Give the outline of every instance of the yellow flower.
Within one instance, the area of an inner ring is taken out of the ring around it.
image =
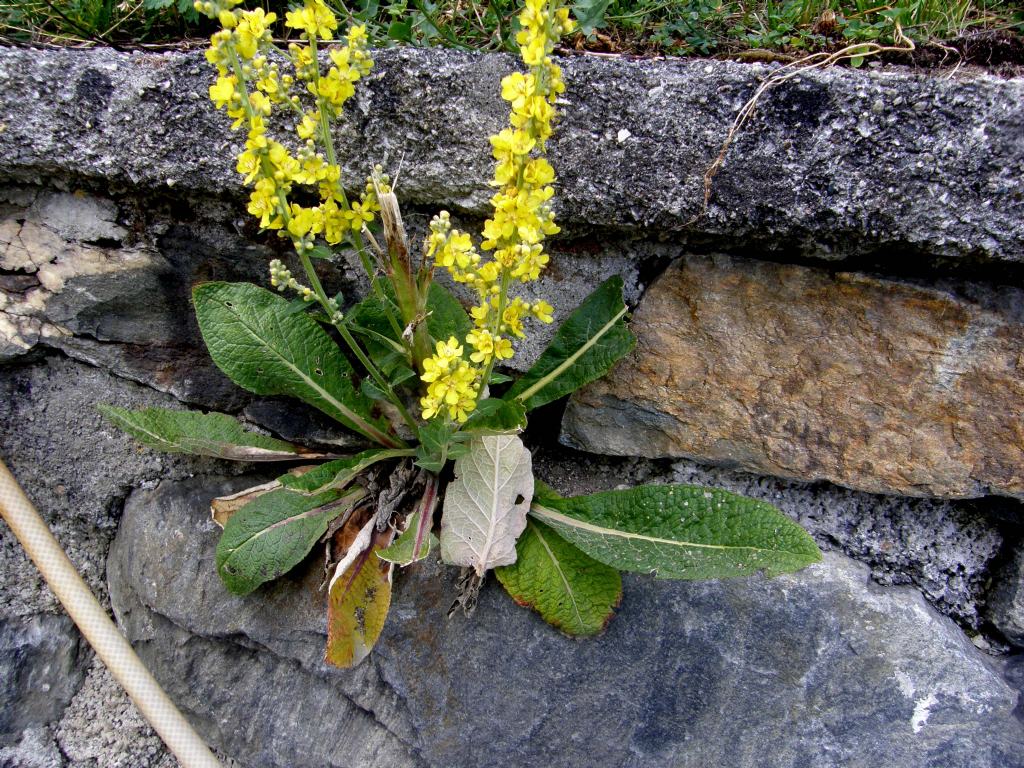
[[[513,110],[521,110],[530,96],[535,92],[535,78],[533,74],[524,75],[517,72],[504,77],[501,82],[501,95],[503,99],[510,102]]]
[[[241,174],[245,175],[244,184],[249,185],[261,171],[261,158],[259,154],[255,152],[247,150],[238,156],[236,167],[236,171]]]
[[[296,128],[296,132],[300,139],[306,140],[314,137],[319,129],[319,115],[306,113]]]
[[[530,306],[530,310],[535,317],[543,323],[548,324],[553,321],[553,308],[550,304],[543,300],[539,300]]]
[[[283,225],[283,218],[279,212],[279,200],[273,179],[261,178],[256,182],[254,190],[251,194],[248,210],[252,215],[260,217],[260,226],[266,229],[280,229]]]
[[[243,59],[250,59],[255,56],[261,43],[269,40],[269,32],[268,27],[276,21],[276,13],[265,14],[261,7],[252,11],[242,11],[240,20],[235,29],[236,50]]]
[[[473,346],[476,351],[470,355],[470,360],[477,363],[486,364],[494,353],[494,340],[489,330],[483,329],[475,329],[466,334],[466,339],[467,343]]]
[[[308,36],[323,39],[331,39],[333,31],[337,29],[337,20],[329,8],[320,0],[306,0],[305,5],[301,10],[289,11],[286,15],[286,27],[303,30]]]
[[[217,109],[225,108],[233,103],[237,99],[236,95],[237,79],[232,75],[218,77],[217,82],[209,87],[209,97],[214,102]]]

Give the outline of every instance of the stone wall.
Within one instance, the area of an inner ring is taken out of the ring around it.
[[[211,744],[244,766],[562,766],[1022,766],[1024,662],[1024,266],[1024,82],[962,72],[950,78],[892,69],[814,71],[769,93],[718,176],[704,217],[702,179],[738,109],[770,68],[709,61],[567,60],[566,116],[550,149],[561,180],[556,207],[565,232],[552,243],[553,267],[536,288],[564,316],[603,276],[622,273],[640,344],[607,379],[538,414],[528,435],[539,476],[567,494],[642,482],[708,483],[767,499],[803,524],[827,552],[824,563],[789,577],[701,585],[626,578],[624,604],[605,635],[585,642],[567,641],[488,584],[474,619],[444,619],[455,590],[449,575],[426,563],[401,578],[385,635],[367,664],[346,674],[321,664],[324,624],[316,561],[246,600],[228,596],[213,574],[207,498],[261,479],[252,466],[160,455],[141,449],[98,417],[94,404],[214,407],[280,435],[344,447],[350,441],[314,413],[237,390],[207,360],[188,303],[190,285],[208,279],[264,281],[267,260],[284,251],[246,218],[230,155],[237,143],[204,97],[209,77],[201,56],[0,49],[0,415],[0,450],[93,588],[108,605],[153,671]],[[0,766],[173,766],[173,762],[72,628],[5,527],[0,529]],[[504,122],[497,86],[510,58],[404,50],[385,52],[337,134],[353,184],[377,161],[401,169],[398,192],[413,230],[443,206],[472,229],[487,210],[488,136]],[[343,260],[321,266],[329,286],[354,298],[365,288],[356,269]],[[543,338],[516,360],[522,368],[536,356]]]

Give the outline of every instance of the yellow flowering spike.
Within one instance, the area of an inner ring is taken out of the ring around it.
[[[443,415],[460,422],[467,418],[495,361],[509,359],[513,354],[512,337],[525,338],[524,319],[532,318],[545,323],[552,321],[552,306],[541,299],[531,304],[508,293],[515,281],[528,282],[538,279],[550,259],[543,247],[544,238],[559,231],[549,202],[554,193],[555,171],[543,156],[556,118],[556,100],[565,89],[560,68],[550,59],[559,37],[573,28],[567,8],[558,0],[527,0],[519,18],[520,31],[516,37],[527,72],[515,72],[501,79],[501,96],[510,105],[509,126],[489,138],[496,167],[492,184],[498,188],[491,200],[493,212],[483,226],[481,248],[494,254],[489,260],[483,260],[468,235],[453,229],[446,211],[433,218],[425,245],[428,259],[449,272],[454,281],[471,285],[477,291],[479,303],[469,311],[476,327],[467,334],[468,362],[446,348],[424,361],[421,378],[428,387],[420,402],[424,419]]]

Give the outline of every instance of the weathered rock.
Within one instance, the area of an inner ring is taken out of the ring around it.
[[[53,356],[34,366],[0,366],[0,442],[3,458],[94,591],[103,596],[106,551],[118,524],[123,500],[131,488],[164,477],[182,478],[198,472],[218,471],[229,474],[236,465],[213,460],[162,454],[143,448],[100,416],[95,406],[102,402],[130,408],[175,405],[170,397],[59,356]],[[27,617],[43,612],[58,612],[62,610],[6,525],[0,525],[0,618]]]
[[[807,72],[766,95],[715,182],[711,208],[688,236],[752,247],[787,250],[827,259],[866,254],[886,261],[931,260],[937,257],[1022,261],[1024,252],[1024,203],[1016,192],[1024,170],[1024,82],[980,76],[945,79],[892,70],[876,72],[831,69]],[[240,141],[205,98],[212,77],[201,55],[3,49],[0,53],[1,105],[5,127],[0,136],[0,174],[34,183],[41,178],[90,178],[139,187],[183,189],[217,194],[238,189],[232,156]],[[557,204],[561,221],[572,231],[601,227],[682,230],[702,206],[704,172],[717,154],[735,114],[772,68],[715,61],[599,61],[583,57],[566,59],[565,115],[551,149],[561,179]],[[486,212],[492,161],[486,137],[505,124],[505,106],[499,97],[499,79],[516,65],[511,57],[436,50],[401,49],[375,52],[376,72],[364,82],[337,137],[352,184],[361,186],[367,170],[382,159],[395,169],[402,162],[400,193],[405,201],[460,209],[478,215]]]
[[[244,400],[241,391],[217,370],[202,346],[190,303],[190,287],[202,274],[216,270],[217,251],[196,258],[188,250],[175,248],[172,240],[162,252],[156,245],[156,232],[148,232],[148,240],[128,239],[126,229],[116,222],[120,211],[112,199],[83,194],[72,195],[23,188],[5,191],[9,200],[13,193],[32,201],[0,208],[0,268],[19,280],[0,286],[0,361],[23,355],[39,345],[57,348],[92,365],[103,365],[127,377],[210,407],[234,408]],[[261,274],[269,257],[264,251],[258,268],[253,260],[236,259],[235,274]]]
[[[178,763],[135,707],[122,688],[99,661],[95,659],[88,669],[84,683],[72,701],[59,724],[53,729],[56,743],[68,762],[57,764],[68,768],[178,768]],[[235,768],[229,763],[224,763],[224,768]]]
[[[20,740],[15,744],[0,746],[0,768],[66,768],[59,749],[48,728],[43,727],[26,729],[22,734]]]
[[[47,725],[59,718],[81,684],[85,673],[79,668],[80,639],[72,621],[65,615],[41,614],[27,619],[0,619],[0,745],[8,745],[18,737],[23,730]]]
[[[259,600],[240,599],[229,594],[214,574],[213,548],[221,530],[209,519],[209,498],[252,485],[256,480],[207,477],[133,493],[126,504],[122,530],[111,549],[108,572],[112,606],[146,663],[158,676],[172,665],[178,669],[178,681],[160,677],[206,738],[243,763],[261,766],[421,766],[406,741],[412,732],[402,702],[380,679],[374,667],[366,664],[342,680],[332,680],[322,661],[326,635],[324,596],[318,589],[324,570],[316,563],[261,590]],[[169,654],[168,641],[180,650]]]
[[[323,629],[323,616],[315,611],[320,565],[316,558],[297,575],[243,599],[227,596],[211,566],[217,535],[206,520],[206,489],[193,480],[133,495],[111,554],[109,576],[113,604],[126,630],[156,674],[207,737],[238,758],[261,765],[368,765],[385,757],[396,765],[439,766],[467,765],[634,766],[705,765],[764,766],[877,764],[896,767],[945,765],[1010,768],[1024,765],[1024,726],[1012,714],[1019,697],[950,621],[935,614],[914,590],[871,586],[864,568],[837,554],[799,574],[774,580],[686,583],[628,578],[622,608],[604,636],[581,642],[561,637],[530,612],[518,608],[493,584],[485,588],[473,620],[443,618],[454,594],[453,573],[428,561],[401,575],[387,628],[369,662],[353,672],[332,672],[311,659],[311,643]],[[335,747],[339,731],[351,739],[344,754]]]
[[[609,376],[579,392],[566,409],[563,440],[592,452],[653,457],[686,457],[804,481],[822,479],[869,492],[959,498],[995,494],[1024,498],[1024,446],[1018,414],[1024,412],[1024,292],[1008,288],[962,297],[949,292],[854,274],[832,274],[818,269],[720,257],[686,257],[663,274],[644,297],[633,322],[639,345]]]
[[[1008,640],[1018,646],[1024,647],[1024,544],[1020,544],[1009,561],[1005,565],[995,581],[988,607],[989,618]]]

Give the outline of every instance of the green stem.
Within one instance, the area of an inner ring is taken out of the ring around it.
[[[333,317],[335,312],[325,292],[308,255],[301,248],[296,248],[304,270],[313,290],[332,323],[356,357],[396,408],[417,437],[419,432],[417,424],[391,386],[378,370],[343,323],[335,322]],[[248,98],[247,82],[236,52],[231,50],[233,68],[238,79],[244,108],[251,125],[253,115],[252,108]],[[396,448],[405,447],[404,442],[373,429],[374,434],[368,436],[387,446]],[[283,222],[286,232],[290,213],[286,193],[279,186],[278,197]],[[315,38],[311,37],[311,44],[315,50]],[[330,151],[333,155],[333,146]]]
[[[383,376],[359,345],[357,341],[343,322],[335,322],[333,318],[334,311],[319,280],[309,256],[303,252],[299,252],[300,260],[307,277],[319,301],[325,310],[332,319],[332,323],[348,346],[379,387],[398,410],[403,419],[417,436],[419,431],[418,425],[412,417],[390,384]]]
[[[496,315],[493,326],[489,329],[493,337],[497,339],[501,326],[502,318],[507,302],[507,296],[510,280],[508,269],[503,267],[502,269],[499,302]],[[482,399],[484,390],[488,385],[490,376],[493,368],[496,357],[492,354],[486,366],[482,377],[480,389],[477,395],[477,404]]]
[[[350,229],[349,239],[358,254],[369,279],[374,293],[381,302],[390,324],[398,339],[402,339],[402,328],[394,316],[367,253],[366,245],[361,233]],[[316,101],[319,118],[319,130],[328,165],[337,166],[336,154],[327,111],[319,93],[319,60],[315,36],[309,35],[310,47],[315,65],[314,83],[317,93]],[[351,206],[339,179],[338,192],[341,198],[340,202],[345,209],[351,210]]]

